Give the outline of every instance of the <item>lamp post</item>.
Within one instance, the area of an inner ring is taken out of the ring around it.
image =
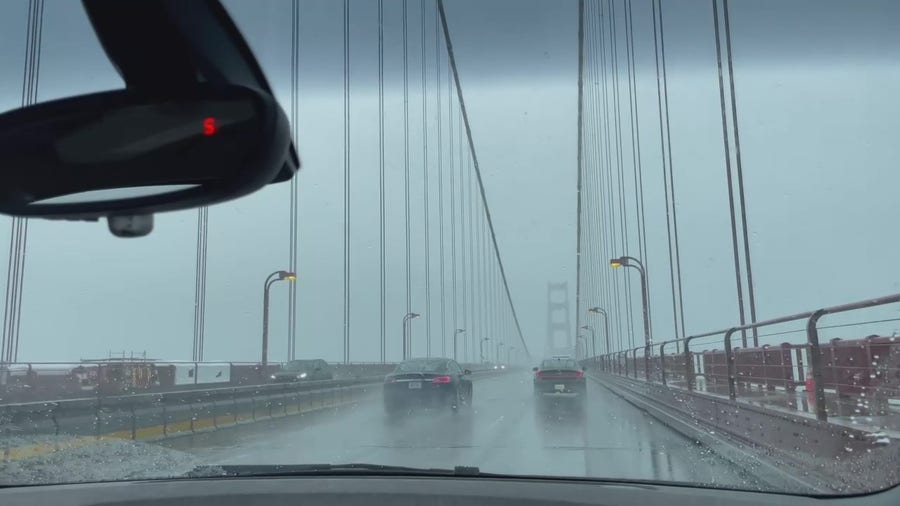
[[[580,328],[586,330],[590,330],[592,339],[591,342],[591,350],[594,356],[598,355],[597,354],[596,347],[595,330],[593,326],[587,325],[585,325]]]
[[[408,338],[407,330],[408,326],[408,322],[413,319],[418,318],[421,314],[413,313],[407,313],[403,318],[403,326],[402,335],[403,339],[402,348],[402,357],[404,361],[408,359],[410,345]]]
[[[622,257],[611,259],[609,264],[612,268],[627,267],[631,267],[637,269],[640,274],[642,301],[645,346],[649,347],[653,344],[650,333],[649,312],[649,304],[646,279],[646,272],[640,261],[633,257],[629,256],[622,256]]]
[[[576,341],[576,351],[575,355],[577,360],[584,358],[583,356],[579,356],[579,347],[582,355],[587,355],[585,350],[586,346],[586,341],[584,335],[578,334]]]
[[[271,285],[278,281],[285,280],[292,282],[296,281],[296,274],[289,271],[280,270],[272,273],[267,277],[264,284],[263,311],[262,346],[262,353],[261,362],[263,367],[266,367],[268,362],[268,336],[269,292]]]
[[[456,329],[454,333],[453,340],[453,357],[454,361],[457,361],[457,336],[460,334],[465,333],[465,329]]]
[[[483,338],[479,341],[480,347],[480,356],[482,364],[485,363],[484,348],[483,346],[485,341],[490,341],[490,338]]]
[[[594,307],[589,309],[589,313],[600,314],[604,317],[605,332],[606,350],[607,354],[611,353],[610,343],[609,326],[609,320],[607,312],[602,308],[598,307]]]

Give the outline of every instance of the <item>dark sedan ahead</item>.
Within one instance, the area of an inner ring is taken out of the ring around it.
[[[386,376],[384,386],[384,404],[386,412],[391,415],[406,413],[416,408],[448,408],[456,411],[463,407],[471,407],[473,389],[471,381],[466,377],[472,372],[462,369],[454,360],[441,358],[411,359],[400,363],[392,373]]]
[[[534,393],[536,400],[557,400],[570,399],[580,405],[584,404],[587,392],[586,380],[582,369],[577,361],[567,358],[556,358],[543,360],[540,367],[534,367]]]

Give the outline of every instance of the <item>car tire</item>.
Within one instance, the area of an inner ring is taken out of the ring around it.
[[[460,389],[456,389],[456,398],[452,402],[451,400],[450,408],[453,414],[455,415],[463,411],[465,404],[465,397],[462,393]]]

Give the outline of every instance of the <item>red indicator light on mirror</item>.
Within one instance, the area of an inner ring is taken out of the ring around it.
[[[216,121],[214,117],[208,117],[203,120],[203,135],[208,136],[212,136],[217,132],[218,128],[217,129]]]

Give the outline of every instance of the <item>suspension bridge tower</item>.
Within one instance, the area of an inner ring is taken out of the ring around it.
[[[560,283],[548,283],[547,339],[545,346],[545,357],[557,355],[573,355],[575,351],[575,346],[573,342],[570,323],[569,292],[567,282]]]

